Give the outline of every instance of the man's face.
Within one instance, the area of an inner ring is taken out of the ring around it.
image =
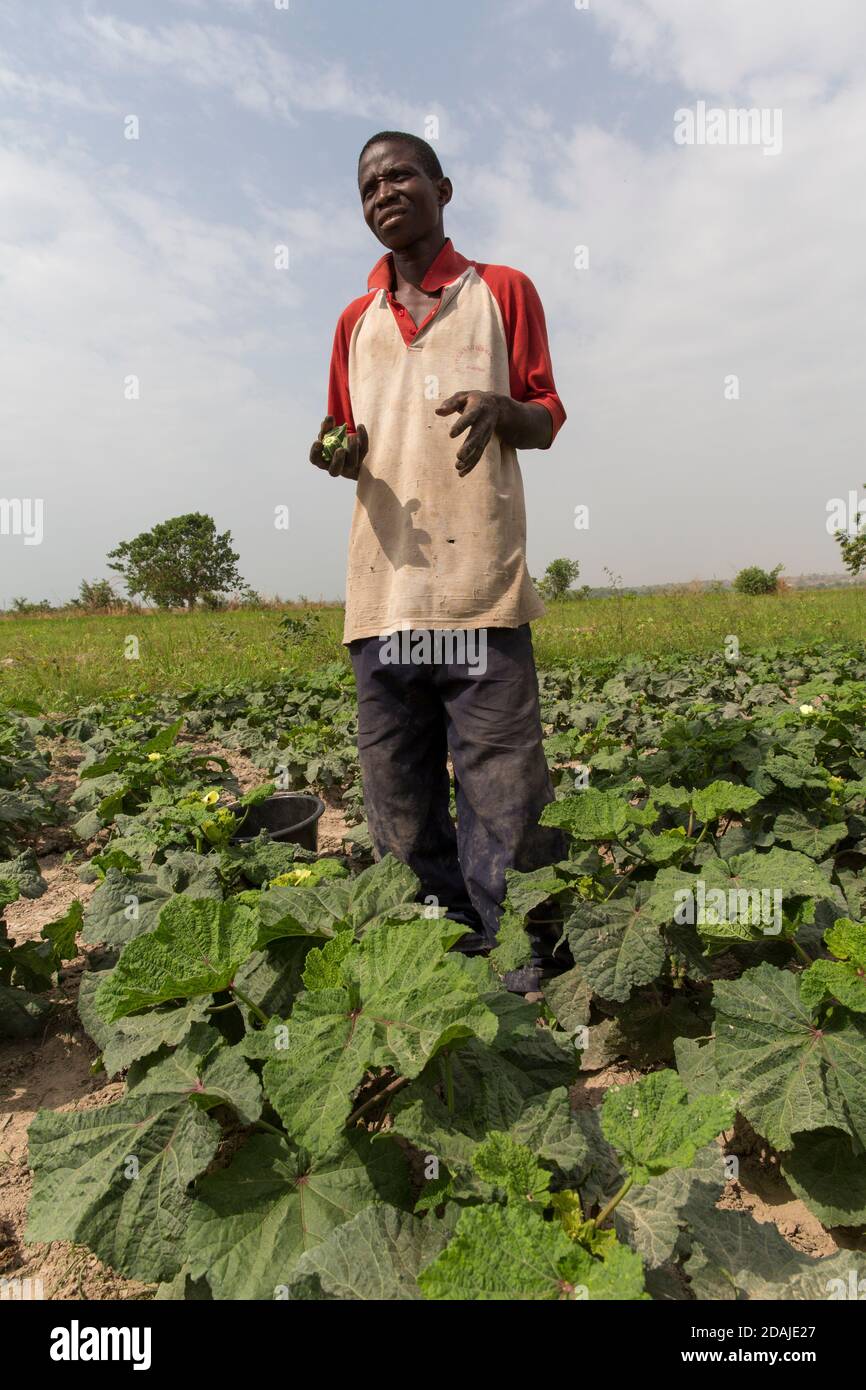
[[[439,222],[441,208],[451,199],[451,185],[448,179],[433,181],[423,170],[412,148],[400,142],[384,142],[373,146],[365,152],[359,168],[359,187],[365,221],[378,240],[390,250],[404,249],[434,230]]]

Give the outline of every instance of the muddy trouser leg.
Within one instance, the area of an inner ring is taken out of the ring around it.
[[[358,744],[368,828],[377,858],[390,853],[413,870],[421,881],[420,899],[433,896],[451,917],[472,928],[474,935],[462,938],[461,947],[482,947],[481,922],[469,896],[458,859],[457,840],[449,809],[450,788],[447,767],[446,718],[440,693],[436,690],[431,666],[381,662],[382,644],[377,636],[349,643],[357,684],[359,729]]]
[[[487,938],[494,943],[504,898],[506,869],[528,871],[566,858],[566,839],[561,831],[536,824],[544,806],[555,798],[543,747],[537,680],[529,624],[513,629],[486,629],[479,632],[476,664],[452,664],[436,670],[447,713],[447,736],[455,773],[459,857],[469,895],[482,920]],[[549,963],[560,928],[529,921],[533,961]],[[565,946],[557,954],[557,962],[570,963]]]

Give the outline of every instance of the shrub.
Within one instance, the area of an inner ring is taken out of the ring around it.
[[[783,567],[780,563],[771,571],[766,571],[757,566],[748,567],[740,571],[734,580],[733,585],[735,591],[742,594],[757,595],[775,593],[779,587],[779,576]]]
[[[569,592],[579,573],[579,563],[565,558],[559,558],[552,561],[548,566],[544,576],[538,585],[539,591],[544,599],[554,600],[569,596]]]
[[[89,581],[83,579],[80,584],[78,596],[71,601],[71,606],[88,611],[95,611],[116,607],[122,602],[107,579]]]

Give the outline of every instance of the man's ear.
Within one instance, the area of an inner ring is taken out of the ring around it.
[[[438,187],[439,203],[440,207],[446,206],[451,200],[453,196],[453,186],[451,180],[446,177],[439,181]]]

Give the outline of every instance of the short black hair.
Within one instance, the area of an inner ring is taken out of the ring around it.
[[[359,155],[359,164],[370,147],[383,142],[399,142],[409,145],[415,154],[425,174],[432,180],[441,180],[444,176],[438,156],[430,144],[414,134],[396,131],[382,131],[370,138],[364,146]]]

